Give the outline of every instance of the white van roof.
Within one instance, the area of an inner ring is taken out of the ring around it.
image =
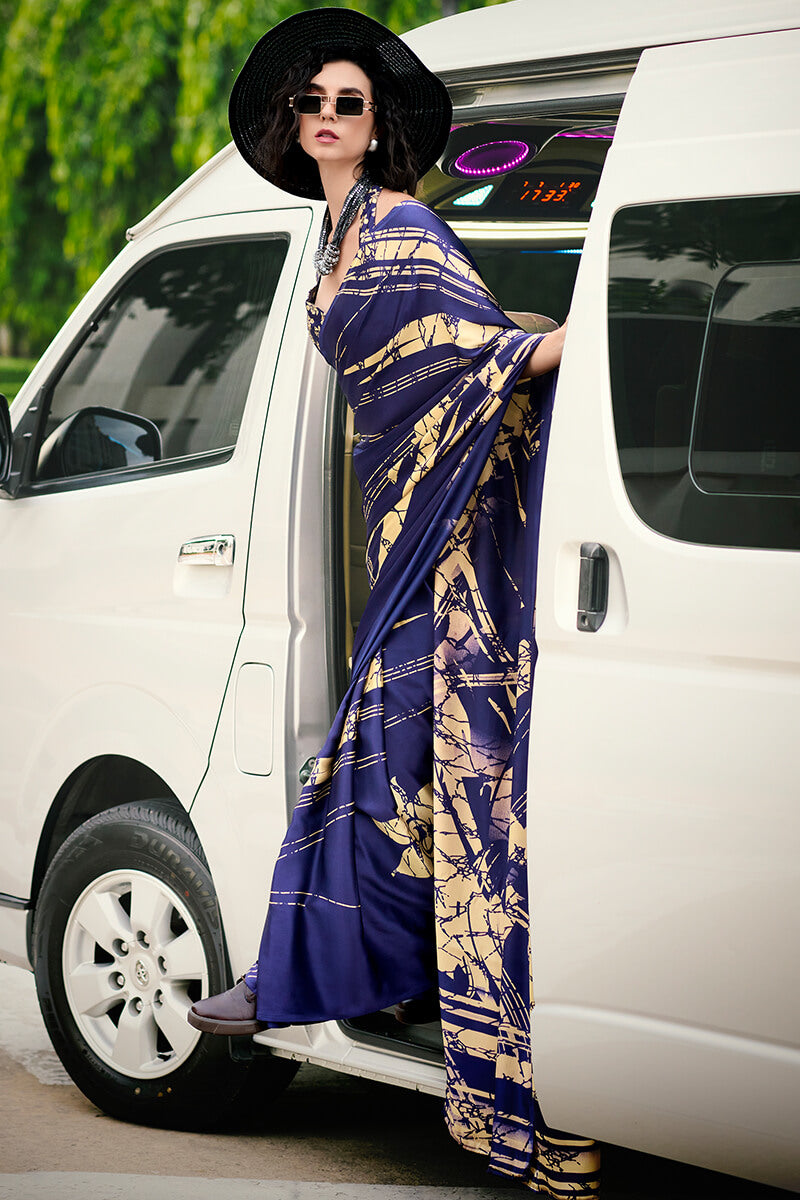
[[[461,13],[425,25],[404,35],[403,39],[433,71],[443,74],[551,59],[628,50],[639,50],[651,46],[791,28],[800,26],[800,6],[796,0],[669,0],[655,5],[644,0],[562,0],[550,5],[541,0],[509,0],[509,2]]]
[[[797,27],[800,23],[800,6],[796,0],[669,0],[656,6],[644,0],[561,0],[550,6],[542,0],[511,0],[505,3],[446,17],[403,35],[403,40],[451,86],[479,77],[496,81],[536,73],[537,64],[559,60],[574,61],[624,53],[633,68],[641,50],[649,46]],[[231,143],[191,176],[128,233],[129,240],[165,225],[210,214],[309,206],[311,202],[293,198],[259,178],[242,160]]]

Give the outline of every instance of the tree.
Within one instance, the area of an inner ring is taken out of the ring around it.
[[[186,0],[152,0],[144,7],[122,0],[57,0],[45,52],[47,111],[47,141],[52,157],[58,209],[66,216],[64,254],[75,269],[78,291],[87,289],[120,246],[126,226],[136,222],[179,181],[172,155],[179,85],[176,65]]]
[[[25,354],[38,352],[61,323],[74,296],[74,271],[64,257],[62,246],[66,222],[57,207],[47,135],[45,84],[43,69],[44,49],[56,0],[22,0],[17,4],[5,2],[3,8],[8,20],[0,67],[0,161],[3,165],[0,176],[0,318],[9,351]]]
[[[134,223],[180,181],[172,156],[178,91],[177,58],[186,0],[153,0],[143,9],[122,0],[17,0],[1,0],[11,17],[3,51],[0,85],[0,217],[0,320],[10,333],[11,349],[38,352],[61,324],[72,302],[86,290],[122,245],[126,226]]]
[[[151,0],[144,6],[117,0],[0,0],[0,294],[0,325],[16,353],[38,352],[61,324],[69,308],[121,247],[126,227],[136,222],[190,173],[228,142],[227,101],[233,81],[254,42],[275,23],[310,5],[302,0]],[[353,6],[399,33],[459,8],[480,7],[481,0],[355,0]],[[316,7],[331,0],[311,0]]]

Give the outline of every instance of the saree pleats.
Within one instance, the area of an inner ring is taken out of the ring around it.
[[[538,518],[553,378],[525,382],[519,376],[538,340],[512,324],[486,290],[467,251],[444,223],[422,204],[406,203],[375,222],[376,188],[367,199],[359,251],[325,317],[309,302],[309,329],[322,352],[338,373],[360,435],[352,458],[363,494],[371,591],[355,640],[351,683],[295,811],[275,872],[258,967],[258,1017],[270,1024],[306,1023],[370,1013],[439,985],[447,1075],[445,1116],[451,1133],[464,1147],[488,1155],[491,1170],[515,1176],[551,1196],[589,1196],[597,1189],[594,1144],[547,1130],[535,1101],[530,1050],[531,975],[525,832],[527,744],[535,650],[533,627]]]

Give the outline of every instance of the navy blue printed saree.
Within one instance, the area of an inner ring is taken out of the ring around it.
[[[554,376],[525,382],[518,379],[538,340],[508,319],[485,287],[468,252],[444,222],[418,201],[401,204],[376,223],[377,187],[365,202],[358,252],[326,314],[308,302],[309,329],[317,347],[335,369],[353,413],[358,439],[352,458],[363,495],[371,592],[355,640],[351,682],[295,811],[275,872],[257,974],[258,1017],[271,1025],[308,1023],[374,1012],[439,985],[447,1073],[446,1118],[451,1134],[466,1148],[489,1155],[490,1168],[558,1197],[592,1195],[597,1181],[593,1144],[548,1131],[535,1104],[529,1039],[531,997],[525,834],[527,741],[535,647],[532,634],[538,513]]]

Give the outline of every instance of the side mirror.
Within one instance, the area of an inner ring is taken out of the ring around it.
[[[36,473],[37,482],[146,465],[160,460],[162,456],[162,442],[158,427],[150,420],[132,413],[100,407],[88,407],[75,412],[58,425],[41,446]]]
[[[7,399],[4,395],[0,394],[0,489],[7,483],[11,469],[13,446],[13,436]]]

